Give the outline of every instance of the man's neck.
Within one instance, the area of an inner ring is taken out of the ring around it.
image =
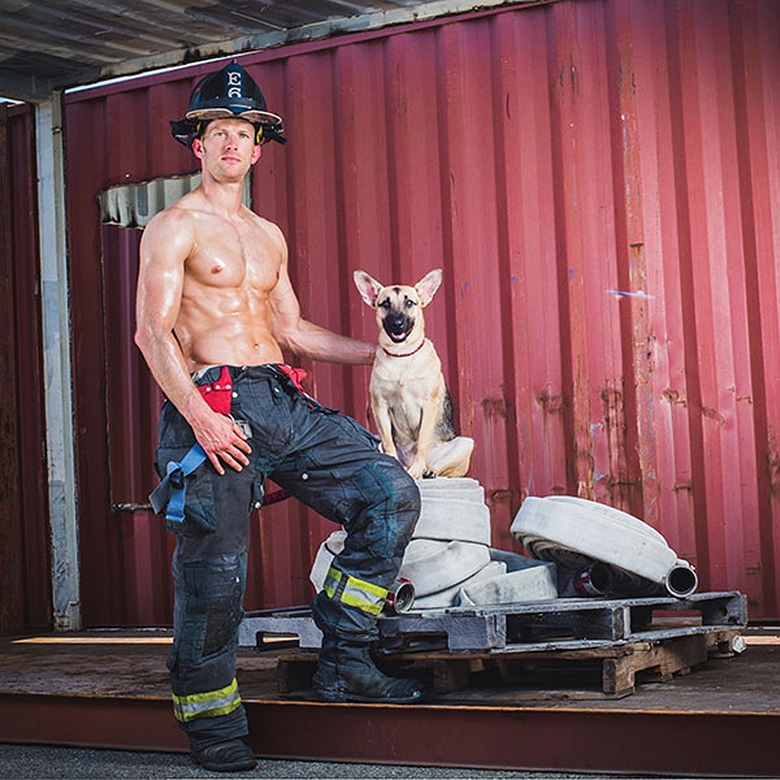
[[[244,179],[233,181],[220,181],[212,178],[205,170],[202,174],[200,189],[207,201],[215,208],[226,213],[236,213],[240,211],[243,205]]]

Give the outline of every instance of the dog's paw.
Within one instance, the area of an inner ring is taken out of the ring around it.
[[[408,473],[415,479],[420,479],[424,477],[427,471],[425,463],[415,460],[407,469]]]

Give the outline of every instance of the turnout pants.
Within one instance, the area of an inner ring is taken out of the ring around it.
[[[379,440],[352,419],[315,402],[277,365],[209,368],[195,380],[203,392],[228,392],[230,414],[249,429],[251,451],[249,467],[219,476],[207,460],[186,478],[185,520],[181,523],[165,522],[177,538],[172,567],[175,593],[173,646],[168,659],[175,714],[195,750],[248,732],[235,675],[235,656],[245,588],[250,511],[261,506],[264,480],[268,477],[323,516],[343,526],[348,534],[343,552],[335,558],[324,589],[313,604],[314,618],[325,634],[350,642],[369,643],[376,637],[376,618],[394,581],[419,513],[420,501],[416,484],[396,460],[379,452]],[[158,473],[165,475],[168,462],[179,462],[196,442],[191,428],[170,402],[164,404],[159,424]]]

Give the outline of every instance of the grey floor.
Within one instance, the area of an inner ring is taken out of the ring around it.
[[[101,750],[32,745],[0,744],[0,778],[7,780],[42,780],[63,779],[84,780],[118,778],[148,779],[155,778],[205,778],[209,777],[294,779],[305,778],[321,778],[332,780],[339,778],[447,780],[465,779],[482,780],[587,780],[625,778],[638,779],[638,775],[587,775],[581,774],[447,768],[266,760],[261,760],[256,769],[249,773],[225,774],[210,772],[197,766],[185,754]]]

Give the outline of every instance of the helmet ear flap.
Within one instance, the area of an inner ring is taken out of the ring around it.
[[[189,119],[170,121],[171,132],[175,140],[187,147],[191,148],[193,139],[200,136],[201,129],[201,122],[196,123]]]

